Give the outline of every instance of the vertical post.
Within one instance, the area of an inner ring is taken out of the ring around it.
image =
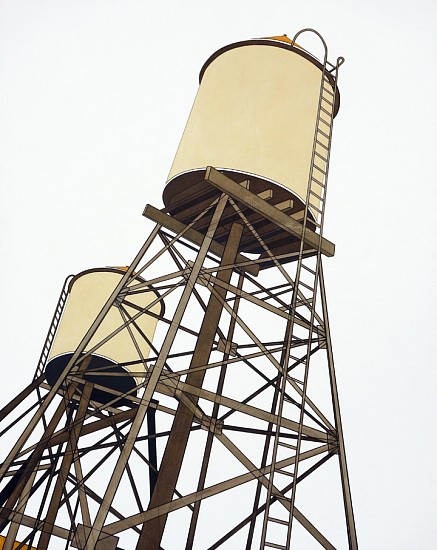
[[[149,510],[172,500],[194,417],[194,413],[181,402],[178,407],[161,464],[155,489],[149,505]],[[210,296],[204,318],[199,333],[190,366],[192,368],[205,364],[209,358],[222,311],[222,302],[225,298],[227,290],[221,286],[214,286],[215,293]],[[143,525],[140,537],[137,546],[137,550],[159,550],[168,514],[163,514]],[[235,263],[244,227],[240,224],[234,223],[231,228],[226,246],[221,262],[221,266],[233,264]],[[187,374],[187,384],[201,388],[205,373],[203,370]],[[229,283],[232,275],[232,269],[218,271],[216,278],[225,283]],[[191,398],[197,403],[198,398]]]
[[[38,544],[38,550],[47,550],[53,530],[60,504],[62,495],[65,490],[65,486],[70,468],[75,452],[87,411],[92,389],[92,385],[86,382],[83,387],[82,394],[78,407],[76,420],[70,433],[68,442],[57,478],[54,490],[50,500],[50,505],[41,530],[42,532]]]
[[[156,408],[149,407],[147,411],[148,446],[149,472],[150,498],[152,497],[154,489],[156,484],[157,476],[157,455],[156,432]],[[155,400],[151,400],[155,403],[159,402]]]
[[[339,403],[332,348],[330,332],[326,297],[322,264],[320,259],[320,291],[325,329],[327,356],[334,416],[334,423],[336,427],[338,443],[338,448],[340,471],[345,511],[347,528],[349,545],[349,550],[358,550],[358,543],[354,518],[349,480],[347,466]]]

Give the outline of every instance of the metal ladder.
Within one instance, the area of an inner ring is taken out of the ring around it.
[[[73,275],[69,275],[66,279],[56,306],[55,310],[45,341],[37,366],[35,374],[35,379],[42,374],[46,365],[47,361],[57,328],[58,327],[67,298],[68,294],[68,287]]]
[[[302,238],[296,269],[292,299],[286,334],[286,352],[281,361],[281,382],[276,413],[278,419],[273,443],[272,458],[268,480],[265,512],[262,529],[260,549],[273,548],[280,550],[289,550],[291,542],[291,533],[298,475],[299,457],[301,448],[309,367],[312,350],[312,341],[316,332],[315,323],[320,323],[317,328],[318,340],[323,332],[323,325],[315,309],[318,284],[327,183],[338,70],[344,59],[339,57],[335,66],[327,62],[327,47],[322,37],[311,29],[305,29],[294,35],[293,44],[301,33],[308,31],[314,32],[321,39],[325,51],[316,120],[312,155],[303,222],[303,235],[308,225],[315,226],[319,236],[316,257],[303,259],[304,243]],[[297,435],[282,425],[284,403],[291,402],[300,409]],[[305,335],[295,336],[295,319],[297,308],[305,308],[310,315],[310,321]],[[280,518],[271,514],[270,506],[276,499],[288,510]],[[291,355],[291,344],[300,341],[305,352],[299,357]],[[303,367],[303,379],[293,378],[289,373],[290,366]],[[297,401],[291,401],[287,396],[287,387],[291,385],[299,397]],[[294,462],[285,466],[284,455],[291,457],[294,452]],[[294,440],[290,436],[295,438],[295,444],[290,444]],[[273,525],[276,529],[273,537]],[[285,487],[283,480],[287,480]]]

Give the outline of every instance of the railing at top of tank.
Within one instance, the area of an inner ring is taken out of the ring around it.
[[[337,69],[344,63],[345,59],[342,57],[338,57],[335,65],[329,62],[327,58],[328,56],[328,50],[327,45],[324,39],[321,34],[317,31],[313,29],[309,28],[304,28],[296,33],[291,41],[292,45],[296,44],[297,38],[302,34],[306,32],[313,33],[319,38],[323,45],[324,51],[324,55],[323,64],[325,67],[328,66],[331,68],[327,70],[330,73]],[[304,50],[308,53],[314,57],[314,55],[310,51]],[[301,45],[298,46],[303,49]]]

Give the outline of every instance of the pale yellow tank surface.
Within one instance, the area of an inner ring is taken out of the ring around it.
[[[123,275],[125,268],[102,268],[83,272],[74,277],[70,284],[67,301],[50,352],[46,369],[46,378],[52,385],[63,369]],[[127,391],[142,381],[145,368],[139,359],[148,357],[151,347],[142,335],[143,333],[151,343],[157,324],[157,317],[162,311],[162,302],[158,302],[149,309],[151,314],[143,314],[128,328],[124,328],[93,352],[88,369],[114,373],[115,377],[90,375],[90,381],[119,390]],[[88,345],[85,351],[90,350],[116,330],[123,326],[124,320],[118,307],[113,305]],[[124,304],[127,313],[132,317],[141,309],[145,308],[158,298],[158,294],[152,288],[147,291],[129,296],[128,301],[135,304],[136,308]],[[143,282],[139,277],[134,283]],[[131,376],[120,376],[120,374],[131,374]],[[104,399],[100,394],[100,400]]]
[[[196,185],[198,174],[208,166],[227,171],[227,175],[242,174],[263,181],[273,189],[278,188],[284,189],[297,205],[305,202],[307,192],[322,79],[322,67],[317,60],[298,47],[293,47],[289,38],[284,35],[237,43],[222,49],[209,59],[202,70],[200,86],[168,178],[167,187],[164,192],[164,201],[167,207],[172,203],[173,197],[185,188]],[[333,80],[327,86],[333,93],[334,85]],[[317,212],[313,210],[313,216],[317,218]]]

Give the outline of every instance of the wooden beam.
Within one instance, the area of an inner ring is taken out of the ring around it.
[[[151,205],[147,204],[142,215],[174,232],[177,234],[184,230],[187,226],[178,220],[164,213]],[[255,276],[257,276],[259,272],[259,266],[255,264],[252,264],[250,259],[241,254],[238,254],[236,260],[236,264],[247,264],[242,266],[242,269]],[[196,230],[190,228],[184,233],[184,237],[200,247],[204,239],[204,235]],[[210,248],[211,252],[220,257],[222,257],[225,249],[225,246],[213,240],[211,243]]]
[[[253,193],[232,180],[212,167],[207,167],[205,175],[205,180],[237,201],[258,213],[288,233],[299,239],[302,239],[303,226],[297,221],[263,200]],[[317,249],[319,241],[319,235],[313,231],[307,228],[303,237],[304,242],[312,248]],[[326,239],[322,238],[321,243],[321,250],[323,254],[329,257],[333,256],[335,252],[335,245]]]

